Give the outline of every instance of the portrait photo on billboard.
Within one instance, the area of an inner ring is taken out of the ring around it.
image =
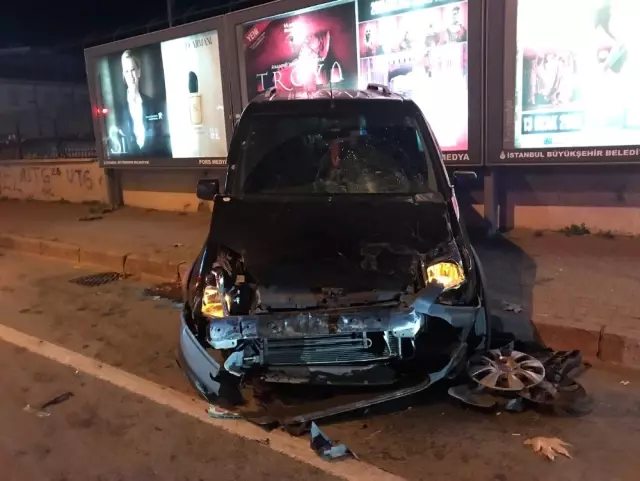
[[[109,55],[98,60],[98,79],[101,91],[105,136],[105,151],[107,158],[132,157],[171,157],[170,135],[166,116],[166,94],[160,45],[154,44]]]
[[[357,61],[357,41],[355,3],[349,2],[317,7],[310,11],[294,12],[289,14],[248,24],[243,27],[244,51],[248,95],[249,99],[271,87],[291,92],[310,92],[330,86],[337,89],[357,87],[358,66]]]
[[[548,0],[519,0],[517,6],[517,44],[515,80],[514,145],[515,149],[531,149],[565,147],[594,147],[640,145],[640,89],[637,84],[640,77],[640,30],[636,24],[640,14],[640,2],[632,0],[564,0],[560,2]]]
[[[465,151],[469,148],[468,131],[468,5],[466,1],[434,2],[426,6],[410,9],[402,2],[378,0],[359,2],[358,44],[360,61],[359,86],[364,89],[369,82],[386,85],[393,91],[411,98],[420,108],[431,125],[442,149],[446,151]]]
[[[162,42],[161,47],[166,92],[168,121],[173,158],[219,158],[227,156],[227,149],[225,119],[218,33],[214,31],[204,33]]]

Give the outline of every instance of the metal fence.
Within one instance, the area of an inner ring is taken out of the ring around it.
[[[5,160],[35,159],[54,158],[91,158],[96,157],[96,149],[94,140],[72,139],[31,139],[22,142],[14,141],[7,142],[0,145],[0,161]]]
[[[96,149],[90,112],[88,106],[76,104],[64,109],[58,107],[45,110],[45,108],[8,111],[0,114],[0,160],[40,159],[45,158],[90,158],[96,156]]]

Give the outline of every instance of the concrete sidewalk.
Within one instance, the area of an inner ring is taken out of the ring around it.
[[[555,233],[514,232],[507,236],[475,242],[488,277],[494,311],[501,317],[506,329],[524,336],[537,332],[554,349],[580,349],[588,358],[640,367],[640,307],[636,301],[640,294],[640,238],[610,238],[595,236],[568,237]],[[194,260],[206,236],[211,214],[170,213],[128,208],[102,213],[102,206],[35,202],[0,201],[0,247],[14,249],[138,275],[149,275],[169,280],[178,279],[180,271]],[[521,312],[511,312],[505,302]]]
[[[92,265],[100,266],[136,275],[143,274],[172,279],[176,278],[179,264],[194,261],[204,241],[210,220],[210,213],[175,213],[129,208],[124,208],[109,212],[100,204],[85,205],[62,203],[7,201],[0,201],[0,246]]]

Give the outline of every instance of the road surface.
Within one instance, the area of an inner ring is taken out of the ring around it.
[[[243,440],[104,383],[24,351],[0,343],[0,359],[5,371],[0,378],[0,389],[9,395],[0,399],[0,463],[13,469],[15,479],[128,479],[331,479],[329,475],[270,450],[268,446]],[[640,375],[634,372],[598,367],[587,372],[582,381],[596,400],[595,413],[585,418],[556,418],[529,412],[521,414],[495,414],[466,409],[436,389],[402,404],[332,420],[322,427],[329,436],[347,444],[363,461],[410,480],[529,481],[637,481],[640,463],[637,453],[640,436]],[[171,302],[143,297],[144,282],[128,279],[101,287],[81,287],[67,281],[90,271],[51,260],[6,253],[0,256],[0,323],[179,391],[192,394],[174,359],[178,328],[178,312]],[[558,437],[572,444],[570,451],[574,459],[558,459],[553,463],[533,454],[523,443],[532,436]],[[66,391],[74,391],[74,398],[51,409],[51,416],[43,419],[21,410],[26,403],[39,403]]]

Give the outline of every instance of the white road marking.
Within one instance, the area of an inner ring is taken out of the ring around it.
[[[80,354],[0,324],[0,340],[24,348],[29,351],[52,360],[69,366],[79,371],[108,382],[116,386],[209,424],[243,438],[261,442],[265,447],[317,468],[327,473],[347,480],[362,481],[404,481],[404,479],[384,471],[372,465],[351,459],[333,463],[322,460],[312,451],[307,438],[296,438],[280,431],[268,432],[246,421],[238,420],[222,420],[210,418],[207,414],[207,404],[200,399],[196,399]]]

